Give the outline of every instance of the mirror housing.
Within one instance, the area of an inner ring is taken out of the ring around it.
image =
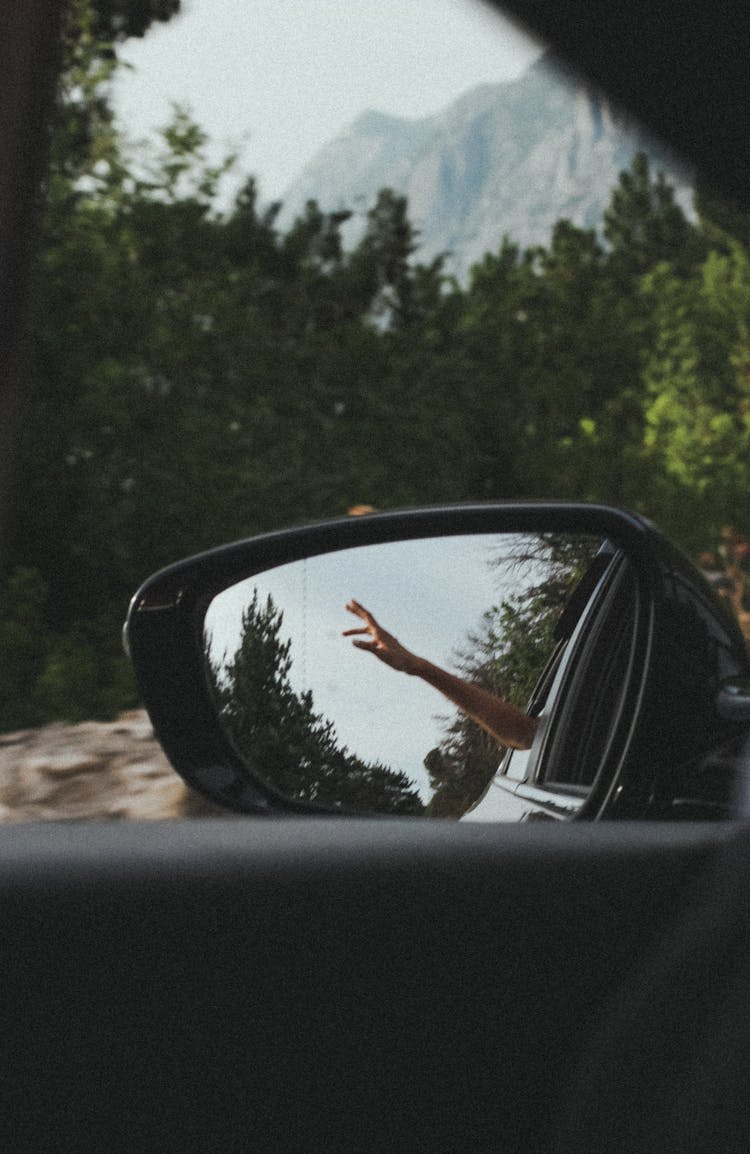
[[[577,638],[579,608],[564,631],[572,640],[565,672],[556,671],[560,703],[544,717],[544,702],[536,707],[541,722],[525,768],[523,758],[503,760],[494,782],[515,804],[514,818],[671,817],[701,809],[704,774],[696,771],[719,748],[738,738],[743,725],[716,708],[719,690],[727,681],[740,682],[750,675],[746,645],[733,616],[689,562],[642,517],[612,507],[579,503],[515,502],[377,513],[278,531],[204,553],[164,569],[145,582],[132,599],[124,633],[143,699],[165,752],[188,785],[234,812],[353,812],[345,802],[313,803],[303,790],[277,787],[249,750],[241,749],[224,723],[207,661],[205,613],[225,591],[284,567],[315,558],[343,559],[349,551],[401,542],[436,541],[475,535],[573,535],[606,541],[622,570],[601,604],[608,604]],[[498,790],[490,789],[459,812],[433,815],[496,820]],[[710,817],[731,813],[731,788],[726,786],[723,809],[712,784],[706,804]],[[581,749],[588,750],[581,781],[563,768],[582,758]],[[340,606],[358,591],[342,587]],[[608,682],[593,671],[612,667]]]

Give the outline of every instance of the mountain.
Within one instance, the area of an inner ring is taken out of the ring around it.
[[[574,83],[548,54],[513,82],[482,85],[466,93],[441,112],[420,120],[408,120],[369,110],[360,115],[342,135],[325,146],[306,167],[285,195],[280,222],[288,225],[311,198],[327,210],[350,208],[361,221],[380,188],[387,186],[408,197],[410,219],[420,233],[419,258],[424,261],[443,251],[449,254],[448,267],[461,278],[486,251],[496,251],[504,233],[522,246],[548,243],[553,222],[565,216],[581,227],[599,228],[618,176],[640,149],[648,153],[653,171],[664,171],[685,211],[691,212],[691,179],[663,149],[611,106],[609,100],[584,83]],[[349,241],[357,235],[350,225]]]

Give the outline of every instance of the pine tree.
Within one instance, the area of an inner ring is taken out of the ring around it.
[[[234,745],[259,776],[283,798],[338,811],[419,814],[424,809],[418,793],[404,773],[396,772],[379,763],[366,763],[338,743],[333,723],[315,711],[312,692],[296,693],[290,683],[292,641],[280,639],[284,614],[276,608],[270,596],[262,605],[255,590],[252,600],[243,613],[241,639],[234,654],[222,661],[211,660],[212,682],[222,721]]]

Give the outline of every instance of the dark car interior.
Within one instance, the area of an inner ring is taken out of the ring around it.
[[[7,1151],[361,1151],[742,1151],[750,1145],[746,1074],[750,1065],[750,925],[747,915],[750,850],[744,812],[733,822],[476,825],[383,818],[238,817],[179,824],[64,824],[9,826],[0,831],[2,1049],[0,1135]],[[741,208],[750,208],[750,8],[727,2],[613,5],[610,0],[509,0],[503,7],[675,147]],[[0,24],[0,299],[3,460],[12,430],[14,365],[21,352],[23,291],[54,71],[58,5],[54,0],[5,5]],[[609,660],[626,662],[628,629]]]

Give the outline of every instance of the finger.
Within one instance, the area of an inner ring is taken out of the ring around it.
[[[374,619],[367,609],[354,599],[351,599],[346,605],[347,610],[365,620],[369,623],[374,623]]]
[[[369,629],[365,627],[364,628],[352,629],[342,631],[342,636],[351,636],[359,634],[365,634],[369,633]]]
[[[374,641],[372,642],[367,642],[359,640],[354,640],[352,643],[353,646],[358,648],[364,650],[376,653],[378,652],[378,643]]]

